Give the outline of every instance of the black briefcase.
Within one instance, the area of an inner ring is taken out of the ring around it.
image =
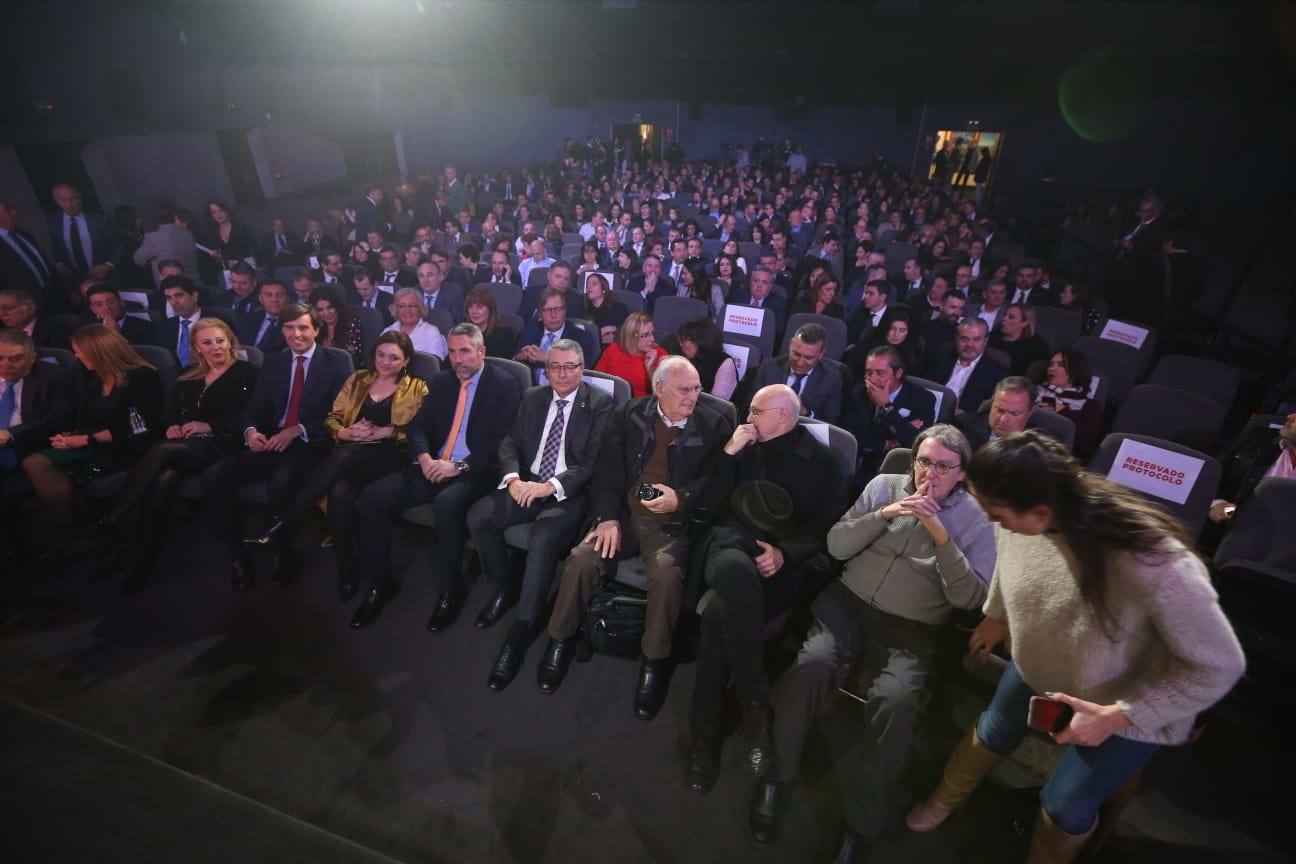
[[[582,630],[587,656],[589,651],[629,658],[639,657],[641,642],[645,630],[647,599],[646,594],[627,589],[621,586],[614,586],[598,590],[592,597],[582,618]]]

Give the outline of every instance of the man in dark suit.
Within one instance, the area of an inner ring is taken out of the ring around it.
[[[34,297],[47,298],[52,289],[54,267],[32,235],[17,226],[19,211],[6,201],[0,198],[0,289],[12,289],[24,291]]]
[[[83,211],[80,193],[70,185],[60,184],[53,187],[52,196],[60,211],[47,216],[47,224],[56,262],[55,267],[63,278],[88,277],[101,282],[119,262],[121,254],[107,218],[101,214],[91,214]]]
[[[289,231],[284,219],[277,217],[272,220],[270,231],[263,235],[261,246],[261,261],[269,262],[268,269],[271,273],[281,267],[300,265],[305,263],[304,254],[305,245],[301,239]]]
[[[1163,267],[1164,247],[1171,234],[1162,213],[1163,203],[1159,196],[1149,195],[1139,203],[1138,222],[1130,232],[1112,241],[1117,258],[1114,272],[1115,290],[1110,297],[1110,317],[1155,325],[1159,323],[1164,309],[1165,280]]]
[[[302,239],[301,253],[302,263],[308,266],[313,266],[310,258],[316,258],[316,265],[321,261],[325,253],[329,251],[338,251],[337,243],[326,235],[322,221],[316,219],[312,219],[307,222],[306,231]]]
[[[797,394],[801,412],[805,416],[835,424],[841,419],[844,382],[841,367],[825,358],[826,333],[822,325],[811,323],[801,326],[791,338],[788,355],[767,359],[758,370],[756,386],[761,387],[776,384],[785,384]]]
[[[730,301],[732,305],[768,309],[775,317],[775,345],[779,344],[787,319],[786,301],[782,296],[772,293],[774,285],[774,272],[763,264],[754,268],[746,289],[736,292]]]
[[[561,292],[553,288],[547,288],[540,294],[539,302],[540,321],[528,321],[517,338],[514,359],[531,366],[536,383],[542,385],[548,383],[544,368],[545,358],[550,347],[559,340],[571,339],[580,344],[585,356],[593,356],[595,334],[580,325],[567,322],[567,292]]]
[[[182,369],[190,363],[190,334],[194,325],[204,317],[219,317],[234,328],[236,323],[228,310],[217,308],[201,308],[199,290],[187,276],[169,276],[163,279],[161,287],[164,298],[175,315],[156,322],[154,344],[172,350],[176,355]]]
[[[449,627],[457,617],[468,588],[462,565],[469,507],[494,486],[499,445],[513,424],[523,391],[515,377],[486,361],[484,339],[477,326],[464,322],[451,329],[447,338],[451,368],[431,377],[428,394],[408,429],[408,448],[417,464],[370,484],[361,495],[357,506],[361,555],[371,579],[371,588],[350,624],[356,629],[370,624],[400,588],[391,574],[392,521],[405,509],[427,503],[433,504],[437,536],[436,553],[440,577],[440,595],[427,626],[433,633]]]
[[[258,293],[260,308],[247,315],[241,316],[236,329],[236,334],[241,345],[256,347],[267,355],[284,350],[286,345],[281,327],[281,317],[288,304],[288,289],[283,283],[276,280],[269,280],[262,283]]]
[[[1018,268],[1016,276],[1016,286],[1010,304],[1056,307],[1060,304],[1058,296],[1037,286],[1035,280],[1035,268],[1029,264],[1025,264]]]
[[[676,286],[670,278],[661,274],[661,261],[655,255],[647,254],[641,262],[642,272],[633,276],[627,281],[626,290],[638,293],[643,301],[643,311],[651,316],[657,299],[664,296],[676,296]]]
[[[550,639],[536,679],[540,691],[551,694],[559,687],[570,665],[582,614],[597,585],[610,574],[618,558],[640,553],[645,561],[648,585],[643,657],[633,705],[637,718],[651,721],[664,702],[673,634],[683,602],[683,584],[689,545],[687,529],[690,514],[701,517],[728,494],[728,483],[717,473],[721,451],[732,430],[729,420],[700,401],[701,385],[696,368],[684,357],[670,356],[662,360],[653,375],[653,395],[636,399],[614,412],[598,454],[591,491],[592,529],[568,556],[548,627]]]
[[[464,320],[464,294],[457,286],[445,283],[443,270],[435,261],[426,261],[417,268],[416,274],[425,308],[430,312],[439,309],[448,312],[453,322],[458,323]]]
[[[354,206],[356,233],[356,238],[363,241],[371,231],[385,232],[387,227],[379,209],[383,196],[381,186],[375,183],[367,183],[366,188],[366,195]]]
[[[102,284],[91,285],[86,294],[88,308],[94,320],[118,331],[131,345],[155,345],[155,331],[149,322],[126,314],[123,302],[117,290],[110,286]]]
[[[375,285],[371,276],[367,271],[360,270],[354,274],[353,282],[355,293],[354,298],[349,298],[348,305],[365,308],[376,309],[380,314],[386,327],[395,321],[391,309],[395,299],[393,295]]]
[[[59,320],[50,316],[39,314],[38,306],[34,298],[26,292],[17,290],[1,290],[0,295],[0,322],[7,328],[22,331],[31,337],[37,348],[60,348],[65,350],[70,348],[70,333],[67,327]]]
[[[540,306],[543,293],[547,291],[554,291],[559,293],[565,302],[567,318],[584,318],[586,311],[585,301],[582,292],[573,285],[573,276],[571,267],[566,261],[557,261],[545,272],[545,286],[535,286],[525,289],[518,313],[524,322],[541,322]]]
[[[988,329],[981,318],[967,318],[958,325],[954,351],[932,356],[925,376],[950,388],[958,398],[957,412],[977,412],[982,402],[991,397],[995,385],[1010,374],[1010,369],[984,354],[988,340]]]
[[[922,297],[930,285],[931,276],[922,266],[920,261],[916,258],[909,258],[903,263],[902,277],[895,282],[897,302],[907,303],[914,297]]]
[[[852,345],[869,337],[880,324],[888,309],[889,286],[884,278],[870,278],[864,286],[860,304],[847,320],[847,340]]]
[[[51,436],[70,427],[75,420],[77,387],[69,375],[56,364],[37,361],[37,347],[28,335],[18,330],[0,330],[0,475],[17,470],[19,460],[29,453],[48,448]]]
[[[224,291],[223,304],[238,316],[250,315],[260,308],[255,269],[243,261],[238,261],[229,268],[229,288]]]
[[[887,451],[896,447],[910,447],[918,433],[935,422],[935,397],[926,390],[907,381],[907,368],[902,354],[894,346],[882,345],[871,350],[866,360],[863,393],[864,398],[860,400],[862,417],[856,435],[861,451],[865,455],[866,469],[871,467],[874,471]]]
[[[935,318],[926,321],[920,325],[920,332],[928,356],[935,356],[944,346],[955,342],[958,323],[962,318],[966,303],[962,295],[951,292],[943,295]]]
[[[313,310],[295,304],[282,309],[282,335],[288,349],[265,357],[255,388],[243,412],[244,441],[249,451],[222,460],[202,473],[202,483],[211,533],[228,549],[232,564],[232,585],[236,591],[247,591],[253,584],[252,562],[239,530],[237,490],[253,481],[267,479],[271,513],[282,512],[291,502],[307,473],[328,455],[333,443],[325,422],[335,398],[353,370],[349,353],[317,344],[321,322]],[[275,568],[274,580],[282,585],[288,577],[281,566],[287,563],[287,556],[280,556]]]
[[[510,283],[522,287],[520,278],[510,263],[507,253],[496,251],[490,254],[490,271],[482,281],[495,284],[504,283]]]
[[[1234,509],[1248,498],[1262,479],[1269,477],[1296,477],[1296,413],[1290,413],[1277,430],[1263,425],[1255,426],[1233,444],[1220,458],[1223,472],[1216,498],[1212,503],[1209,513],[1210,520],[1218,524],[1227,524],[1232,517]]]
[[[774,759],[769,682],[765,671],[762,629],[766,622],[784,614],[818,592],[812,574],[820,567],[825,580],[831,571],[824,543],[829,529],[849,505],[849,475],[844,475],[832,451],[796,420],[805,411],[793,392],[783,384],[764,386],[753,396],[747,422],[738,426],[722,450],[720,471],[739,486],[736,499],[744,511],[743,495],[757,483],[769,484],[784,492],[791,506],[791,517],[782,525],[752,525],[751,512],[732,512],[711,533],[703,569],[707,585],[716,591],[702,616],[702,630],[689,723],[691,745],[686,766],[686,784],[693,792],[706,793],[716,780],[725,695],[732,676],[741,709],[744,744],[743,768],[758,774],[766,772]]]
[[[914,323],[920,328],[928,322],[942,317],[941,303],[949,292],[950,283],[947,277],[938,275],[932,277],[930,284],[926,289],[919,294],[910,297],[907,303],[911,311]]]
[[[392,295],[398,287],[418,287],[418,280],[415,270],[402,264],[400,251],[396,246],[384,245],[379,253],[380,270],[375,279],[376,284]]]
[[[587,508],[587,493],[602,432],[614,408],[611,395],[582,381],[584,354],[579,344],[566,338],[553,344],[546,355],[548,386],[527,389],[511,430],[500,445],[500,470],[503,476],[498,489],[472,507],[468,516],[468,528],[479,550],[483,574],[496,584],[496,593],[475,621],[478,628],[492,627],[515,601],[521,601],[519,610],[504,641],[488,679],[489,688],[500,691],[512,681],[542,620],[557,561],[574,544]],[[520,595],[510,564],[503,533],[511,525],[531,523]]]
[[[336,251],[327,251],[320,260],[320,269],[310,272],[311,280],[318,285],[330,285],[343,296],[347,296],[353,291],[351,271],[346,268],[342,254]]]

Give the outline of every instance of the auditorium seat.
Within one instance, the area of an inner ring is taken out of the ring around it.
[[[796,313],[789,317],[786,325],[784,338],[779,352],[780,356],[788,353],[791,341],[798,328],[806,324],[818,324],[824,328],[826,333],[824,356],[834,360],[840,360],[848,345],[846,323],[839,319],[811,313]]]
[[[1199,393],[1155,384],[1143,384],[1134,387],[1129,397],[1121,406],[1111,426],[1110,432],[1153,436],[1171,441],[1205,452],[1213,452],[1228,407]]]
[[[653,314],[656,337],[659,343],[668,335],[676,333],[680,325],[686,321],[702,317],[709,317],[709,308],[706,302],[695,298],[673,296],[675,297],[663,297],[656,301]]]
[[[1219,484],[1222,471],[1220,463],[1215,459],[1191,448],[1163,439],[1133,434],[1113,433],[1106,436],[1087,467],[1094,472],[1110,476],[1118,454],[1123,444],[1128,441],[1153,448],[1166,454],[1200,460],[1202,464],[1197,477],[1189,489],[1184,501],[1180,503],[1162,496],[1138,490],[1141,495],[1164,509],[1183,523],[1190,538],[1194,540],[1198,537],[1206,520],[1211,501]],[[1114,477],[1117,483],[1122,479]]]
[[[1240,383],[1241,371],[1238,367],[1204,358],[1184,355],[1167,355],[1160,358],[1146,383],[1176,388],[1210,398],[1227,408],[1232,405]]]
[[[909,474],[912,467],[912,452],[911,448],[896,447],[888,451],[884,457],[878,469],[878,474]]]
[[[915,376],[906,376],[905,381],[928,391],[937,399],[935,418],[936,423],[945,423],[952,422],[957,406],[958,398],[950,388],[937,382]]]
[[[523,288],[511,283],[484,283],[476,287],[484,287],[494,299],[499,314],[516,314],[519,310],[523,295]]]

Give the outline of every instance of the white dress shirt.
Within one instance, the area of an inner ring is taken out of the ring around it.
[[[559,399],[565,399],[567,404],[564,408],[564,423],[554,472],[555,476],[547,481],[555,490],[555,500],[562,501],[566,499],[565,489],[557,478],[568,469],[565,459],[565,442],[571,423],[571,416],[577,391],[573,391],[563,398],[554,391],[552,397],[545,421],[542,429],[536,456],[529,467],[532,476],[538,476],[544,456],[544,452],[551,428],[557,416]],[[497,489],[505,489],[511,480],[520,476],[517,472],[510,472],[503,477]]]
[[[961,359],[956,359],[949,379],[946,383],[947,387],[955,393],[956,397],[961,398],[964,388],[984,353],[968,364],[964,365]]]

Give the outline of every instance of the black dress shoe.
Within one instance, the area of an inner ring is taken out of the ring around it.
[[[872,844],[866,839],[847,829],[843,835],[842,841],[837,852],[832,859],[832,864],[858,864],[867,860],[872,850]]]
[[[290,552],[286,551],[275,556],[270,581],[275,585],[281,588],[288,587],[295,579],[298,572],[298,562],[295,556]]]
[[[462,597],[454,591],[446,591],[439,596],[436,606],[427,623],[427,629],[432,632],[439,632],[451,626],[457,618],[462,605]]]
[[[650,721],[655,717],[664,703],[668,684],[669,660],[651,660],[644,658],[641,663],[638,685],[636,689],[634,701],[634,713],[637,718],[644,721]]]
[[[386,590],[373,587],[352,616],[350,627],[354,629],[364,628],[378,618],[385,604],[399,593],[399,588],[394,586]]]
[[[496,625],[514,604],[515,599],[511,591],[500,590],[491,599],[478,615],[474,623],[475,629],[487,629]]]
[[[760,779],[768,775],[775,762],[775,757],[772,734],[773,716],[772,706],[766,702],[747,702],[742,706],[743,756],[743,767],[750,774]]]
[[[497,657],[487,682],[489,688],[494,691],[501,691],[507,687],[517,675],[524,656],[522,652],[516,649],[510,640],[506,640]]]
[[[557,690],[565,677],[572,661],[575,645],[575,637],[561,640],[550,639],[543,658],[537,670],[537,686],[541,693],[552,694]]]
[[[234,590],[243,594],[252,588],[253,582],[250,568],[240,561],[235,561],[232,565],[231,583]]]
[[[345,603],[352,599],[357,590],[357,582],[354,572],[351,568],[345,568],[339,573],[337,589],[337,594],[340,601]]]
[[[245,543],[256,546],[267,547],[275,543],[276,539],[282,534],[286,527],[286,523],[278,517],[274,517],[268,527],[259,535],[244,540]]]
[[[705,794],[710,791],[717,779],[719,771],[718,753],[719,747],[715,740],[695,735],[687,757],[685,773],[685,784],[688,789],[698,794]]]
[[[770,778],[757,782],[749,808],[749,831],[752,841],[760,846],[767,846],[773,843],[776,837],[785,794],[784,785]]]

